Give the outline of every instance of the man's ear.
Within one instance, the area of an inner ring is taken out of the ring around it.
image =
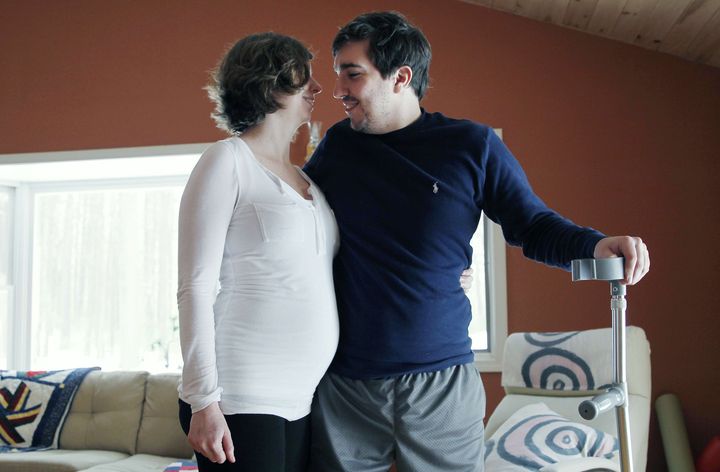
[[[404,65],[399,68],[395,73],[395,79],[394,90],[396,93],[401,91],[401,90],[410,86],[412,80],[413,74],[412,70],[410,66]]]

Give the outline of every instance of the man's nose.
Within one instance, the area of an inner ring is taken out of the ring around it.
[[[347,91],[345,87],[342,85],[340,79],[336,80],[335,85],[333,91],[333,98],[340,100],[341,99],[345,96],[347,95]]]

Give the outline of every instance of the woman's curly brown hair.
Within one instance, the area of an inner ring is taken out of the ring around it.
[[[249,35],[235,43],[225,55],[211,75],[211,83],[205,87],[211,100],[216,105],[212,116],[218,127],[232,134],[240,134],[249,128],[262,122],[265,116],[283,107],[277,100],[277,94],[295,94],[310,80],[310,71],[309,62],[313,56],[303,44],[291,37],[271,32]]]

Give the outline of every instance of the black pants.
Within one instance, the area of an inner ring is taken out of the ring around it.
[[[236,463],[226,462],[218,465],[196,452],[199,472],[307,472],[310,442],[310,415],[295,421],[289,421],[277,416],[262,414],[236,414],[225,416],[232,438]],[[180,400],[179,417],[182,428],[187,436],[192,415],[190,405]]]

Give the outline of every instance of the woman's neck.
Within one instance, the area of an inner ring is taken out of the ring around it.
[[[269,115],[263,122],[249,129],[242,134],[242,138],[251,148],[256,156],[264,161],[271,161],[277,164],[285,164],[290,165],[290,146],[296,130],[291,130],[279,120],[273,119],[273,115]]]

